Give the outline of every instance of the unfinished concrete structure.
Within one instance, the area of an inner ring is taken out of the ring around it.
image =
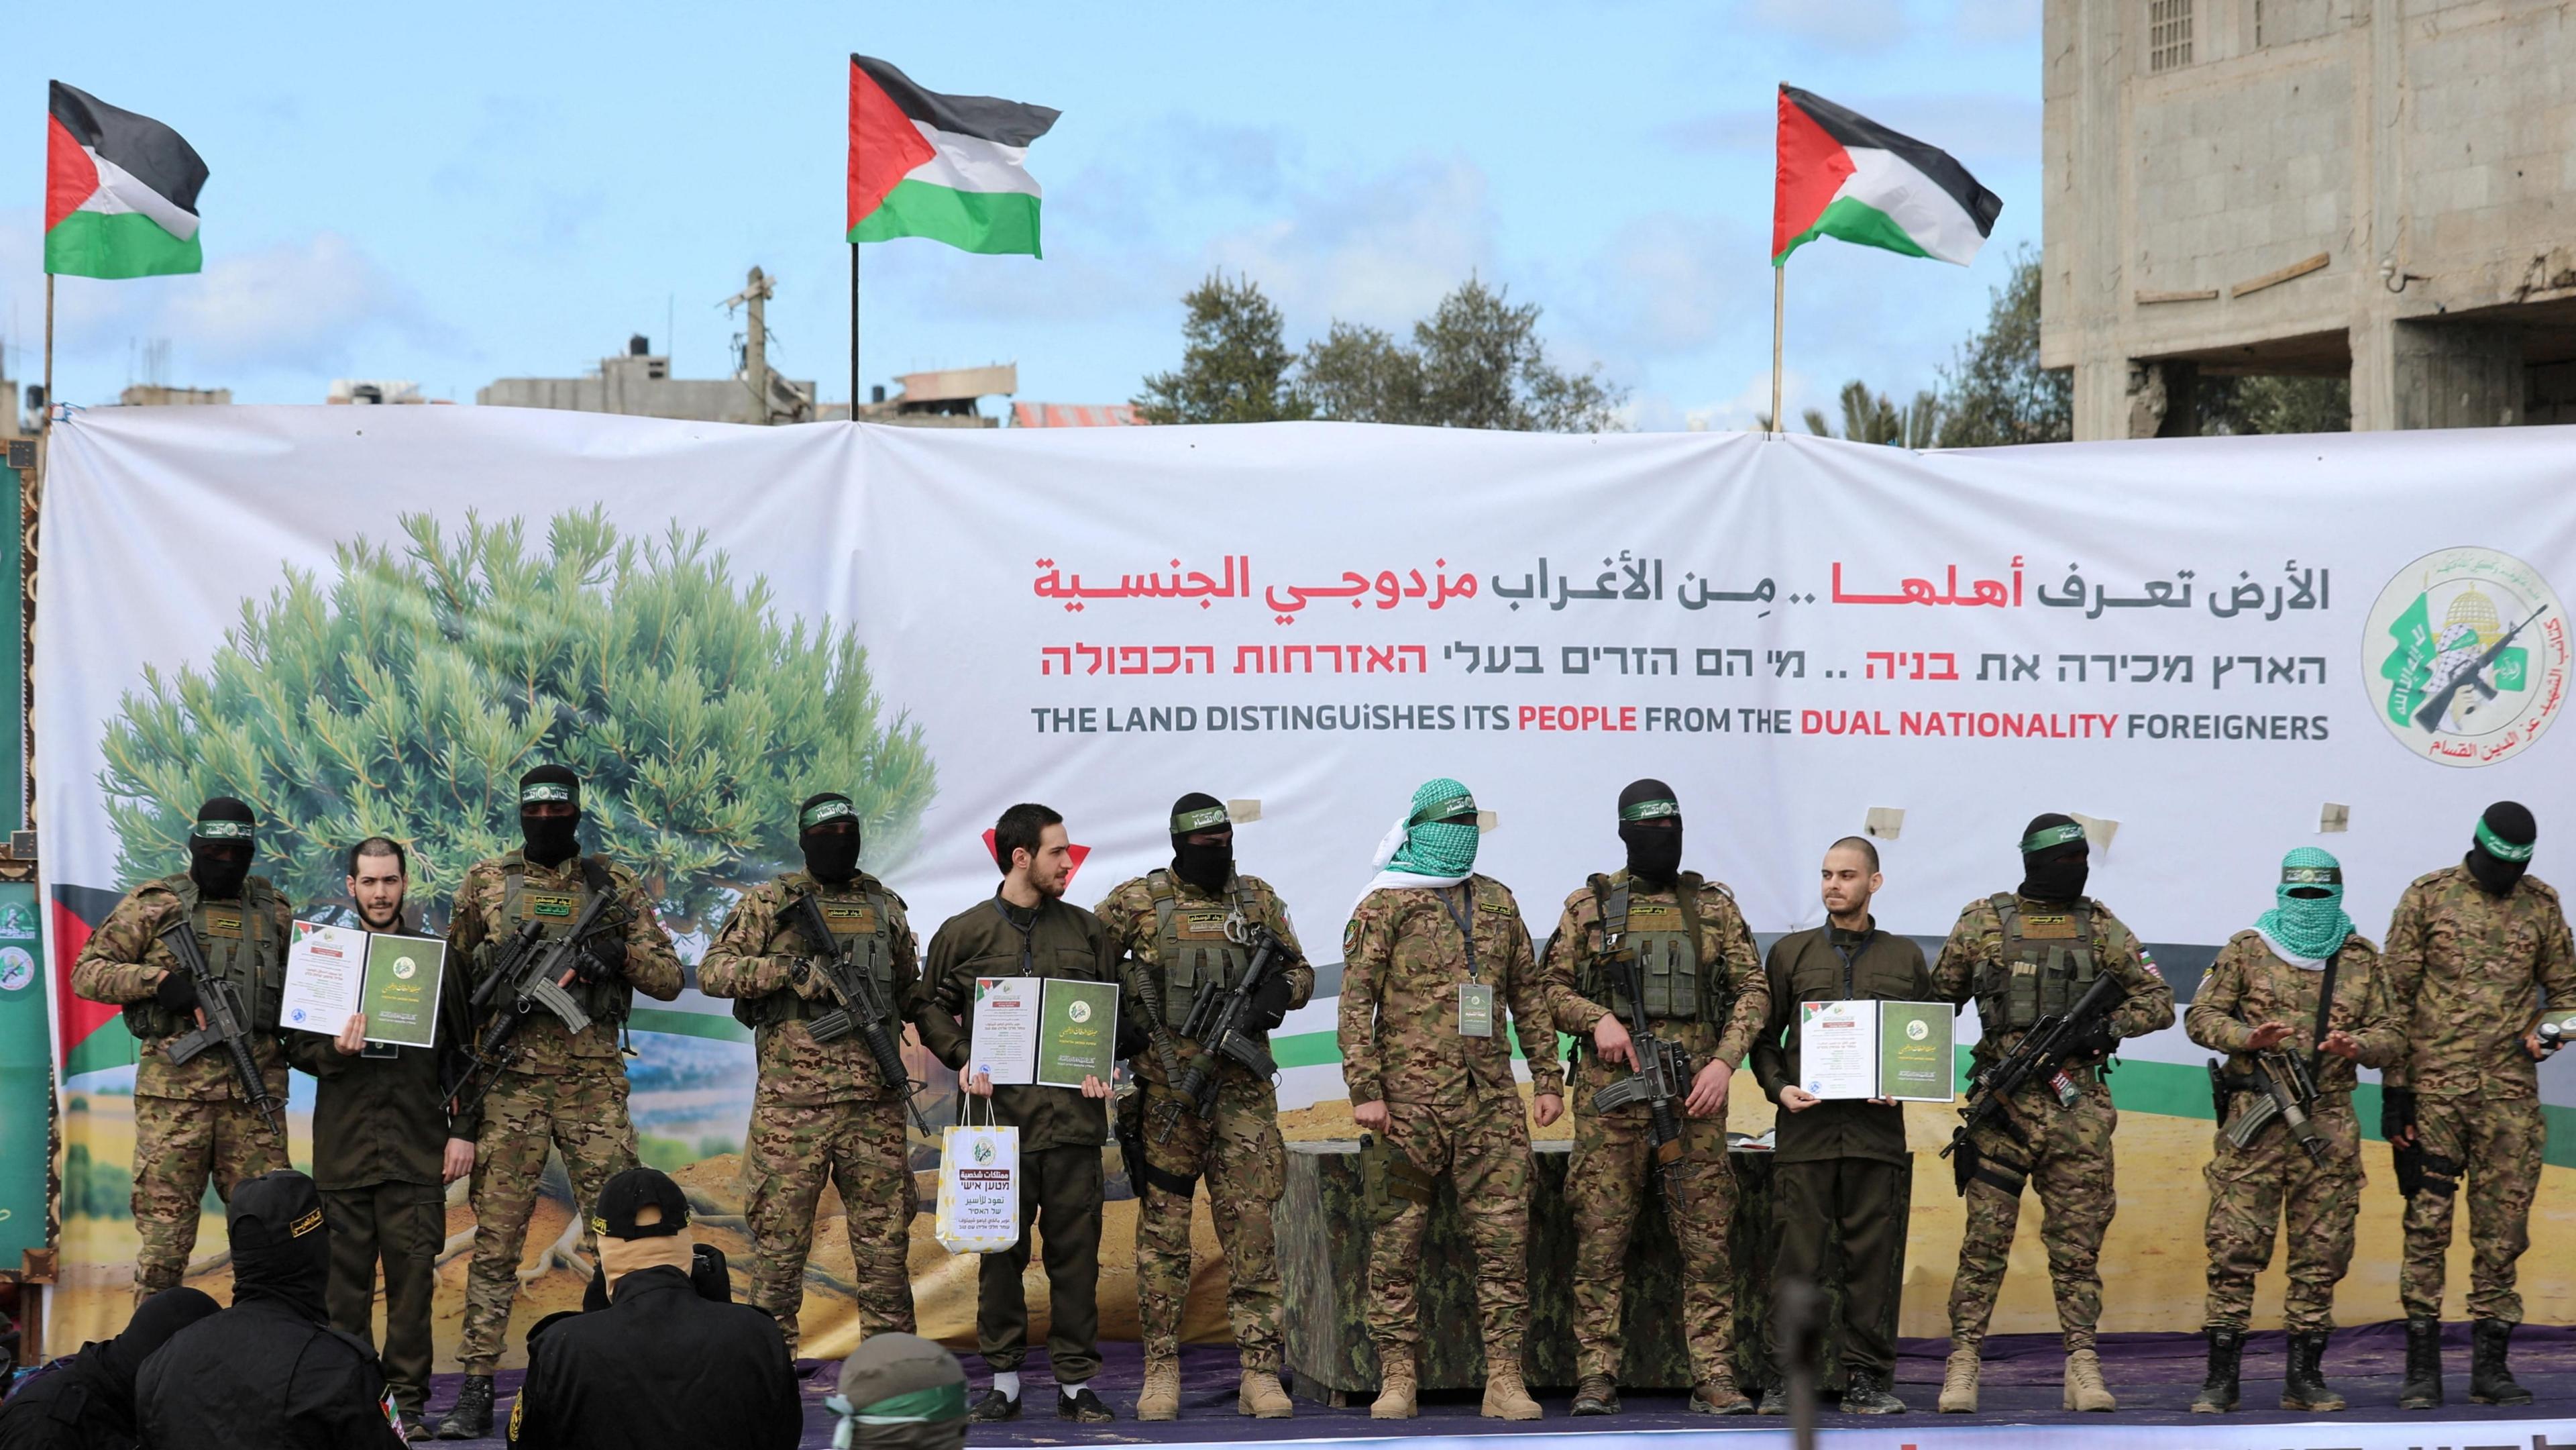
[[[2201,374],[2349,375],[2355,430],[2576,422],[2576,5],[2553,0],[2044,0],[2045,161],[2042,363],[2073,369],[2073,429],[2078,440],[2194,432],[2191,392]]]

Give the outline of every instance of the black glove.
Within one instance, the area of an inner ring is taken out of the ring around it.
[[[2383,1086],[2381,1093],[2381,1117],[2380,1128],[2383,1138],[2393,1143],[2416,1127],[2416,1095],[2412,1088]]]
[[[2106,1056],[2115,1050],[2120,1038],[2105,1021],[2094,1026],[2076,1043],[2075,1052],[2076,1057]]]
[[[693,1246],[693,1258],[689,1279],[693,1288],[702,1299],[718,1303],[733,1303],[727,1258],[721,1249],[709,1244],[700,1243]]]
[[[623,977],[627,960],[627,944],[622,938],[601,934],[587,939],[577,957],[574,968],[577,980],[589,984],[615,981]]]
[[[194,978],[186,972],[174,970],[167,973],[157,985],[154,992],[154,1001],[163,1009],[184,1018],[190,1017],[200,1004]]]
[[[1283,973],[1269,977],[1255,992],[1251,1003],[1254,1025],[1265,1034],[1279,1027],[1290,1009],[1294,996],[1294,986]]]
[[[1151,1031],[1122,1011],[1113,1047],[1116,1057],[1133,1059],[1151,1046]]]

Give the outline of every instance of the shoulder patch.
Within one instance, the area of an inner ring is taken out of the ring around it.
[[[2153,959],[2151,951],[2142,943],[2137,947],[2137,956],[2141,965],[2147,973],[2161,981],[2162,977],[2161,970]]]
[[[1346,957],[1355,948],[1362,930],[1361,921],[1355,916],[1346,923],[1342,938],[1342,948]]]

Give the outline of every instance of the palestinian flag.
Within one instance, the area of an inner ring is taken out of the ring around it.
[[[991,97],[928,93],[885,61],[853,54],[850,76],[847,240],[854,243],[922,236],[977,253],[1041,255],[1039,242],[1040,186],[1024,167],[1028,146],[1052,127],[1060,111]]]
[[[200,272],[203,266],[196,201],[209,169],[185,139],[161,122],[102,102],[59,81],[50,83],[45,227],[45,272],[113,279]]]
[[[2003,203],[1947,153],[1889,129],[1807,91],[1785,85],[1780,88],[1773,251],[1775,267],[1802,244],[1819,236],[1967,265],[1990,234]]]

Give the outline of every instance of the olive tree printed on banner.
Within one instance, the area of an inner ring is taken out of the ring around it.
[[[211,661],[166,675],[150,667],[104,735],[102,786],[119,842],[120,886],[178,869],[195,809],[208,795],[238,795],[260,816],[258,865],[298,904],[342,892],[347,845],[374,833],[400,840],[412,855],[413,900],[441,908],[471,863],[519,845],[515,782],[532,765],[560,761],[583,778],[584,849],[601,849],[636,871],[676,932],[709,927],[742,888],[798,861],[794,810],[810,792],[845,790],[863,815],[867,864],[882,873],[909,852],[936,779],[918,727],[880,701],[852,631],[780,616],[765,578],[737,579],[723,553],[675,523],[658,541],[627,537],[596,507],[553,517],[542,549],[530,550],[524,521],[468,518],[457,536],[424,513],[403,516],[400,548],[357,539],[338,548],[335,581],[292,570],[265,600],[249,599]]]

